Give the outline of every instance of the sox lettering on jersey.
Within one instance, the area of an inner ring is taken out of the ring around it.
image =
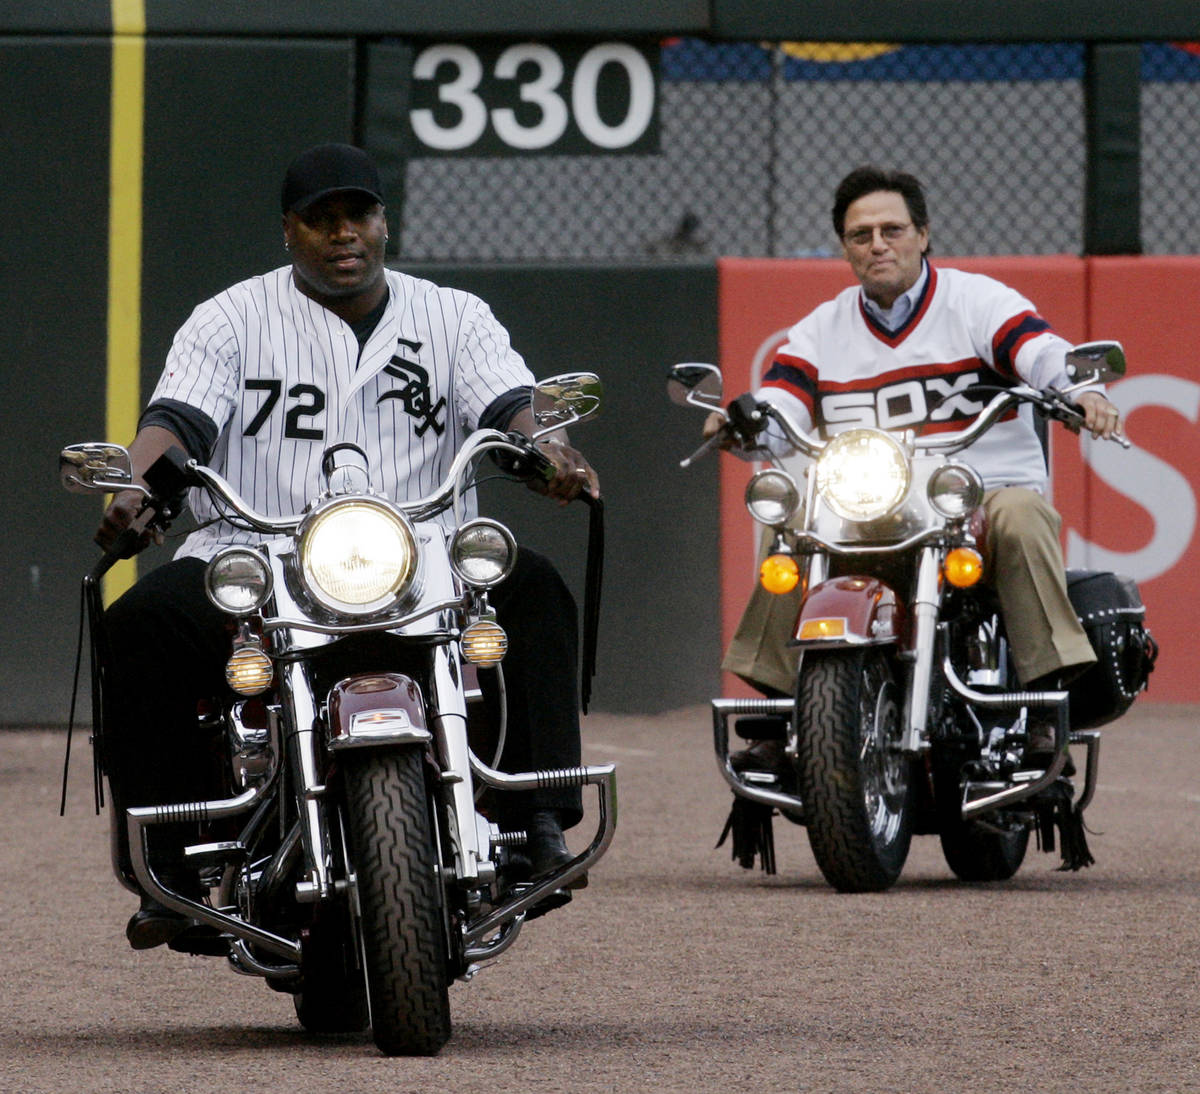
[[[902,429],[926,423],[953,422],[960,423],[975,416],[984,409],[985,403],[968,397],[966,391],[981,380],[981,373],[975,370],[952,377],[934,376],[885,384],[874,390],[859,390],[821,394],[818,398],[819,416],[830,435],[855,427],[874,427],[886,429]]]
[[[445,424],[438,421],[438,416],[446,408],[446,400],[443,396],[435,405],[431,405],[429,374],[418,362],[405,360],[397,353],[383,369],[385,373],[408,381],[404,388],[386,392],[377,398],[377,405],[388,399],[399,399],[407,413],[418,421],[416,436],[423,436],[431,426],[439,436],[444,432]],[[399,338],[398,343],[418,355],[423,343]]]

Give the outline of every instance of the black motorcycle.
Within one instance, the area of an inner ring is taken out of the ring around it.
[[[166,528],[178,513],[183,488],[203,488],[242,524],[264,535],[262,545],[223,548],[207,565],[207,595],[229,617],[231,641],[226,677],[236,701],[215,701],[198,711],[198,729],[209,747],[220,793],[210,800],[126,809],[113,784],[113,863],[119,881],[192,919],[196,926],[171,942],[171,948],[225,957],[236,972],[262,977],[274,989],[292,994],[300,1024],[317,1033],[370,1029],[385,1054],[436,1054],[451,1034],[448,987],[511,947],[527,920],[570,899],[566,890],[606,853],[617,821],[614,765],[508,773],[498,770],[504,742],[503,706],[485,702],[482,674],[492,673],[501,692],[506,637],[488,604],[488,590],[511,572],[517,548],[509,529],[488,518],[462,519],[461,497],[473,484],[479,459],[492,453],[517,478],[546,472],[547,460],[521,436],[482,429],[468,438],[440,487],[416,502],[394,503],[371,488],[364,455],[347,445],[326,454],[327,489],[299,515],[272,518],[254,512],[219,474],[174,450],[147,472],[148,489],[134,485],[127,451],[110,443],[73,445],[61,453],[61,482],[72,492],[143,491],[153,530]],[[526,833],[499,829],[497,797],[516,791],[574,786],[597,788],[596,831],[587,848],[548,876],[531,879],[520,852]],[[573,374],[537,385],[532,404],[540,436],[598,413],[602,391],[595,375]],[[84,582],[92,623],[92,671],[98,796],[106,772],[102,718],[106,663],[98,579],[131,544],[116,545]],[[186,886],[168,886],[154,852],[154,833],[169,825],[185,833]],[[584,664],[594,657],[594,629],[585,634]]]

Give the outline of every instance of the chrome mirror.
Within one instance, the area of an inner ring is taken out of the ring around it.
[[[1095,341],[1074,346],[1066,353],[1066,366],[1073,383],[1085,384],[1094,383],[1110,383],[1124,376],[1126,371],[1126,359],[1121,343],[1114,341]]]
[[[595,416],[600,412],[603,396],[603,387],[598,375],[584,372],[560,375],[538,383],[534,389],[531,404],[531,409],[535,422],[539,428],[531,439],[535,440],[558,429]]]
[[[680,405],[694,405],[711,409],[720,409],[723,390],[722,374],[717,366],[705,363],[682,363],[674,365],[668,375],[668,394],[671,400]]]
[[[132,489],[148,494],[144,487],[133,484],[131,456],[123,446],[101,442],[90,442],[68,446],[60,453],[59,470],[61,483],[66,490],[77,493],[110,492]]]

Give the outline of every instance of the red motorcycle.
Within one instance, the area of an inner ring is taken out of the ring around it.
[[[948,866],[963,881],[993,881],[1013,877],[1024,860],[1031,832],[1046,852],[1060,843],[1064,869],[1091,864],[1082,817],[1096,790],[1100,737],[1097,727],[1122,715],[1146,684],[1157,653],[1134,581],[1111,573],[1068,572],[1068,592],[1097,654],[1097,663],[1062,692],[1019,689],[996,597],[984,579],[983,481],[969,462],[969,446],[1022,402],[1077,429],[1083,418],[1070,392],[1124,375],[1124,353],[1117,342],[1076,346],[1067,357],[1074,383],[1064,391],[1019,386],[1000,389],[967,430],[926,436],[856,427],[824,441],[806,433],[779,408],[744,395],[721,410],[721,373],[712,365],[686,364],[673,368],[668,385],[672,401],[726,414],[725,426],[682,465],[728,438],[754,457],[768,456],[758,437],[773,421],[796,453],[752,475],[745,500],[753,519],[770,529],[771,545],[761,569],[762,584],[772,593],[802,592],[790,643],[800,654],[791,698],[713,700],[714,742],[719,769],[736,796],[726,831],[740,865],[774,871],[773,816],[805,825],[816,862],[830,885],[847,892],[886,890],[902,872],[913,834],[938,834]],[[781,763],[731,762],[730,722],[742,737],[783,742]],[[1030,746],[1030,719],[1036,713],[1056,726],[1051,761],[1038,760]],[[1069,746],[1084,746],[1083,789],[1076,799]]]

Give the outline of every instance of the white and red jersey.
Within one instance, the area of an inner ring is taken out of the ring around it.
[[[177,333],[152,400],[172,400],[195,408],[211,419],[219,433],[209,462],[259,514],[276,517],[298,514],[324,487],[320,469],[325,448],[341,441],[355,444],[368,455],[372,485],[396,501],[411,501],[427,495],[443,480],[466,435],[477,426],[480,415],[497,397],[534,381],[521,356],[511,346],[508,333],[478,296],[387,269],[389,298],[383,315],[361,350],[352,327],[295,288],[290,265],[239,283],[199,305]],[[256,542],[263,537],[220,521],[191,533],[176,555],[209,558],[223,545]],[[193,489],[189,501],[201,525],[219,516],[205,492]]]
[[[1054,333],[1026,297],[990,277],[929,265],[926,285],[911,315],[897,331],[888,332],[864,310],[861,288],[850,287],[793,325],[756,395],[785,409],[803,428],[827,437],[851,428],[868,426],[892,430],[921,428],[922,433],[962,430],[972,423],[996,392],[975,392],[977,386],[1064,386],[1069,382],[1064,359],[1069,343]],[[989,488],[1013,484],[1044,490],[1047,469],[1028,406],[1004,417],[965,453]]]

